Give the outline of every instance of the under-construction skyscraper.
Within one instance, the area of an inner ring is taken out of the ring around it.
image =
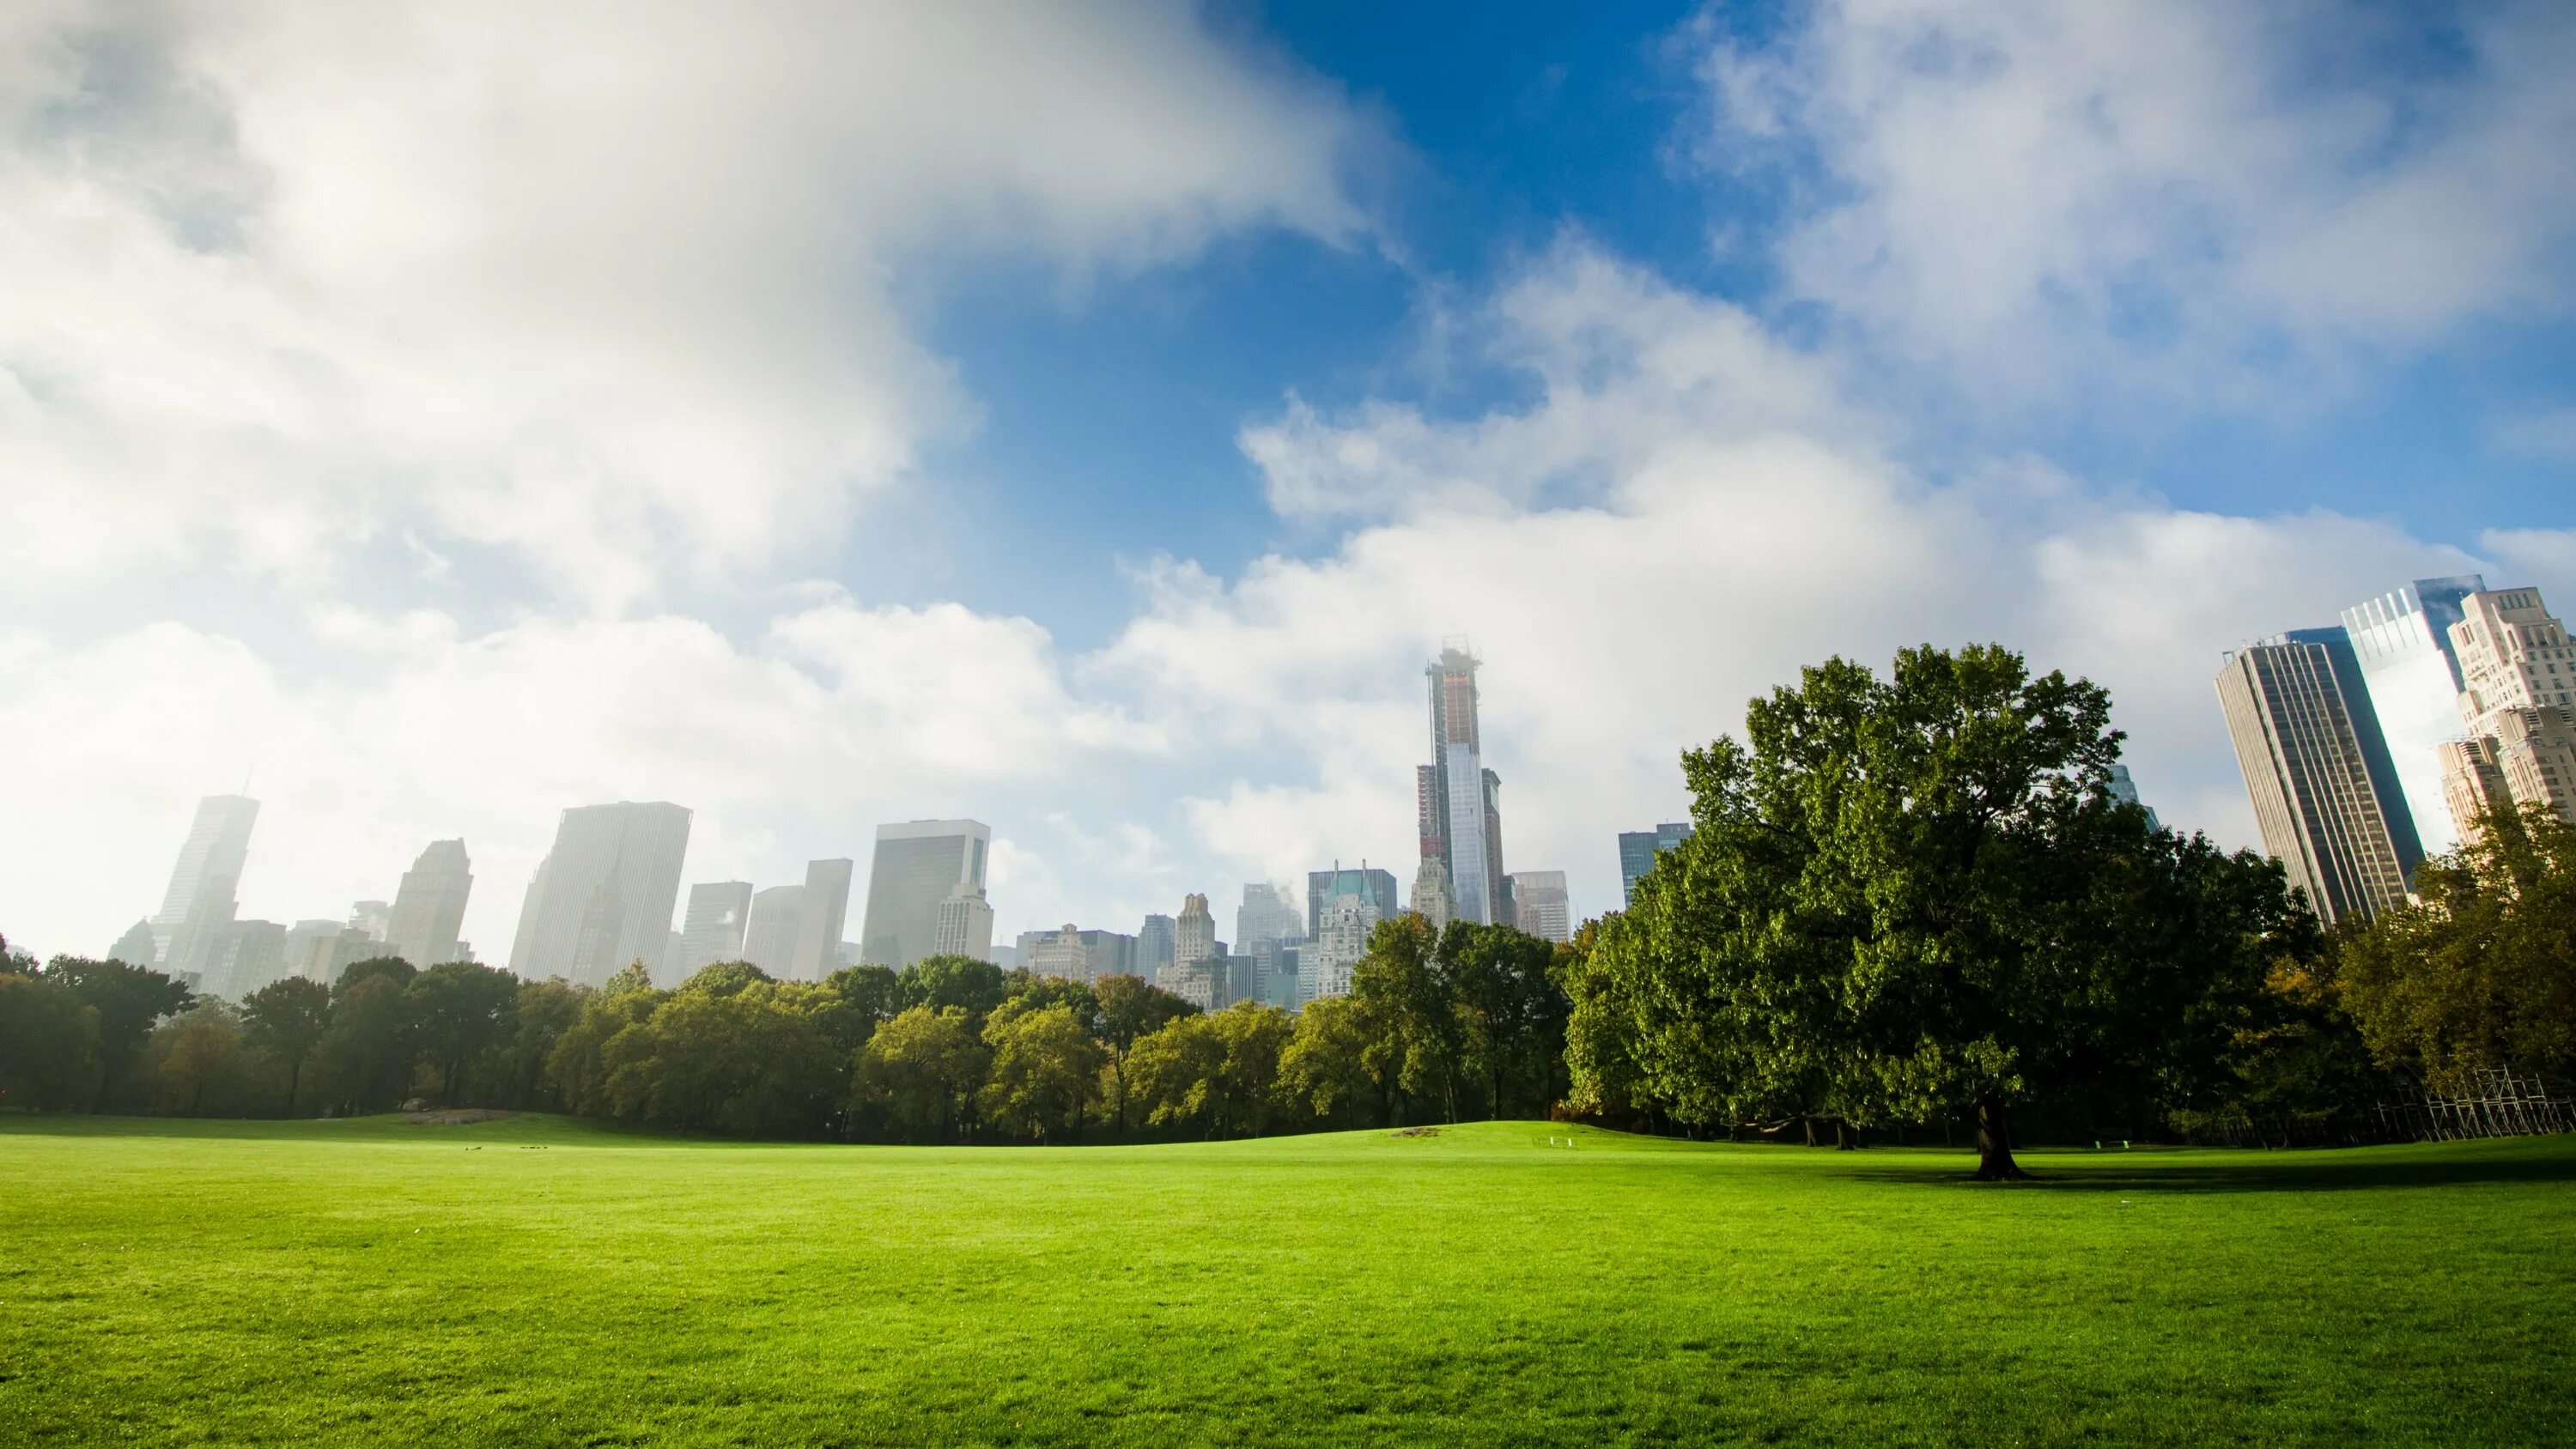
[[[1417,785],[1420,849],[1424,860],[1437,860],[1447,872],[1451,916],[1487,924],[1512,920],[1503,869],[1499,817],[1499,777],[1482,762],[1476,673],[1479,663],[1462,639],[1445,640],[1438,659],[1427,667],[1433,763],[1417,768]]]

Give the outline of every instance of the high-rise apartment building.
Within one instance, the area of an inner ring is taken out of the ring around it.
[[[2500,709],[2489,715],[2496,733],[2485,738],[2492,743],[2494,765],[2515,805],[2542,805],[2563,819],[2576,824],[2576,709],[2554,706]]]
[[[2218,693],[2267,851],[2280,861],[2321,919],[2330,924],[2404,903],[2420,851],[2350,643],[2341,627],[2297,631],[2249,646],[2230,655],[2217,680]]]
[[[2425,852],[2445,851],[2456,841],[2445,800],[2440,746],[2460,735],[2458,700],[2465,683],[2449,629],[2464,618],[2463,601],[2485,589],[2482,577],[2471,575],[2420,579],[2344,610],[2342,619],[2389,752],[2406,810]]]
[[[990,827],[969,820],[927,820],[878,826],[860,945],[863,961],[898,969],[934,952],[939,907],[961,886],[985,889]]]
[[[1150,982],[1159,980],[1159,972],[1174,963],[1176,946],[1176,920],[1171,916],[1150,913],[1145,917],[1137,939],[1135,973]]]
[[[1508,920],[1499,817],[1499,777],[1482,762],[1476,671],[1480,663],[1460,640],[1445,641],[1439,657],[1427,667],[1433,761],[1417,771],[1418,835],[1423,858],[1440,860],[1448,878],[1451,910],[1458,918],[1487,924]]]
[[[1213,917],[1205,894],[1185,894],[1184,906],[1176,919],[1174,956],[1176,966],[1207,960],[1216,954]]]
[[[1307,936],[1310,940],[1321,925],[1323,912],[1329,902],[1339,896],[1357,894],[1370,898],[1379,920],[1392,918],[1400,909],[1397,884],[1392,874],[1382,869],[1370,868],[1363,863],[1358,869],[1344,869],[1336,865],[1330,870],[1310,872],[1308,877]]]
[[[191,921],[206,929],[229,923],[235,915],[238,881],[246,862],[247,846],[259,809],[259,802],[242,796],[213,796],[201,800],[191,828],[179,852],[160,910],[149,920],[155,943],[154,960],[132,964],[165,966],[181,973],[198,969],[181,958],[194,953],[182,936],[190,934]]]
[[[1323,903],[1313,938],[1298,949],[1298,1005],[1323,997],[1349,994],[1353,969],[1367,953],[1369,938],[1386,915],[1374,893],[1360,891],[1333,894]]]
[[[1687,822],[1659,823],[1650,831],[1620,832],[1618,838],[1622,883],[1623,905],[1632,904],[1636,882],[1651,870],[1659,854],[1676,848],[1693,834],[1693,826]]]
[[[1409,909],[1415,914],[1423,916],[1435,932],[1444,930],[1452,918],[1445,867],[1436,858],[1425,858],[1419,866],[1413,886]]]
[[[1304,915],[1291,901],[1290,895],[1272,883],[1245,883],[1237,918],[1237,933],[1233,944],[1237,952],[1249,953],[1258,941],[1302,940],[1304,933]]]
[[[794,885],[768,888],[754,894],[740,957],[774,978],[790,980],[803,927],[804,886]]]
[[[755,889],[748,881],[694,883],[690,888],[681,934],[680,955],[676,962],[667,963],[675,985],[712,963],[742,960]]]
[[[656,966],[663,956],[676,902],[692,814],[685,807],[665,802],[620,802],[564,810],[554,845],[530,882],[510,959],[510,971],[525,981],[560,976],[577,984],[599,986],[635,960]]]
[[[789,978],[819,983],[838,968],[838,952],[846,920],[854,863],[846,857],[809,861],[799,908],[800,931],[788,971]]]
[[[390,910],[385,938],[389,952],[421,968],[457,960],[461,928],[472,882],[469,859],[462,839],[431,841],[402,879]]]
[[[1572,927],[1570,901],[1564,871],[1523,871],[1513,874],[1511,895],[1516,916],[1515,926],[1526,934],[1555,942],[1570,942]]]
[[[979,960],[991,960],[994,913],[981,888],[961,885],[939,907],[935,928],[934,950],[936,954],[960,955]]]
[[[2499,805],[2542,806],[2568,819],[2576,819],[2576,762],[2567,757],[2571,701],[2576,703],[2576,650],[2559,620],[2549,614],[2536,588],[2473,592],[2461,602],[2461,617],[2448,631],[2464,680],[2456,707],[2468,741],[2442,751],[2445,799],[2460,837],[2473,836],[2485,810]]]
[[[2464,842],[2473,841],[2483,832],[2481,822],[2496,808],[2512,809],[2514,801],[2498,760],[2497,740],[2490,735],[2443,742],[2437,748],[2444,772],[2445,802],[2455,835]]]

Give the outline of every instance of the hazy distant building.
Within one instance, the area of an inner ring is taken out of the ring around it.
[[[1214,921],[1205,894],[1185,894],[1184,906],[1176,919],[1175,930],[1174,964],[1179,967],[1206,960],[1215,955]]]
[[[1007,972],[1026,969],[1026,955],[1018,944],[996,944],[991,949],[993,962]]]
[[[211,930],[204,939],[198,993],[237,1003],[284,976],[287,926],[263,920],[236,920]]]
[[[1435,931],[1444,930],[1452,917],[1448,893],[1446,870],[1438,859],[1426,858],[1420,864],[1413,886],[1409,909],[1415,914],[1423,916]]]
[[[2456,836],[2464,842],[2476,840],[2482,833],[2480,823],[2494,808],[2512,808],[2513,799],[2497,757],[2497,742],[2491,735],[2444,742],[2436,748],[2443,767],[2446,808]]]
[[[1137,953],[1135,973],[1150,981],[1158,980],[1160,971],[1174,962],[1176,947],[1176,920],[1171,916],[1148,913],[1137,937]]]
[[[2109,794],[2118,802],[2140,808],[2145,814],[2151,830],[2162,830],[2161,822],[2153,808],[2145,805],[2140,798],[2130,771],[2126,765],[2115,763],[2109,767]]]
[[[696,883],[690,887],[681,934],[681,954],[671,971],[681,981],[710,964],[742,959],[754,894],[753,884],[742,881]]]
[[[2463,601],[2485,588],[2481,576],[2467,575],[2419,580],[2344,610],[2342,619],[2390,756],[2404,804],[2422,849],[2429,853],[2448,850],[2456,839],[2445,800],[2440,746],[2461,736],[2458,700],[2465,682],[2449,630],[2464,618]]]
[[[2403,904],[2420,853],[2354,654],[2342,628],[2300,630],[2246,647],[2230,655],[2217,680],[2218,693],[2267,851],[2283,863],[2291,883],[2302,888],[2318,917],[2329,924]]]
[[[1694,832],[1689,822],[1659,823],[1652,831],[1620,832],[1618,838],[1622,884],[1623,906],[1632,904],[1636,882],[1651,870],[1659,853],[1675,849]]]
[[[389,914],[384,936],[389,952],[421,968],[457,960],[460,933],[472,882],[469,860],[462,839],[431,841],[401,880]]]
[[[1572,927],[1570,902],[1564,871],[1522,871],[1513,874],[1511,892],[1518,929],[1529,935],[1555,942],[1570,942]]]
[[[1482,760],[1476,672],[1480,663],[1460,640],[1445,641],[1439,657],[1427,667],[1433,761],[1417,770],[1418,833],[1422,858],[1440,860],[1447,874],[1451,908],[1457,918],[1486,924],[1507,920],[1499,811],[1499,777]]]
[[[804,886],[793,885],[768,888],[754,894],[741,957],[774,978],[790,980],[803,927]]]
[[[799,909],[800,933],[792,954],[787,975],[791,979],[820,982],[838,968],[838,950],[845,922],[855,862],[846,857],[809,861]]]
[[[149,918],[139,918],[111,947],[107,959],[119,961],[129,965],[150,966],[155,958],[156,949]]]
[[[216,796],[203,798],[178,856],[160,910],[149,920],[156,947],[151,961],[131,964],[162,965],[184,973],[197,969],[178,958],[188,954],[188,943],[180,939],[192,926],[209,927],[230,923],[236,911],[236,890],[246,862],[248,842],[259,811],[259,802],[242,796]]]
[[[1271,939],[1256,942],[1248,954],[1251,960],[1250,987],[1236,999],[1251,999],[1292,1012],[1299,1007],[1298,970],[1302,942]]]
[[[1372,902],[1380,920],[1393,917],[1400,910],[1397,884],[1392,874],[1382,869],[1369,868],[1364,861],[1358,869],[1343,869],[1336,863],[1333,869],[1310,872],[1308,877],[1307,936],[1310,940],[1320,928],[1325,907],[1334,898],[1346,895],[1363,895]]]
[[[1068,922],[1061,929],[1020,933],[1017,950],[1020,965],[1034,974],[1086,981],[1113,974],[1135,974],[1136,936],[1099,929],[1081,929]]]
[[[1370,935],[1386,916],[1374,892],[1354,890],[1330,895],[1322,903],[1314,936],[1298,949],[1298,1005],[1323,997],[1348,995],[1353,969],[1366,954]]]
[[[690,811],[676,804],[620,802],[564,810],[553,847],[536,872],[528,890],[510,960],[510,971],[526,981],[560,976],[577,984],[599,986],[632,962],[659,963],[672,922],[691,819]]]
[[[938,954],[960,955],[980,960],[991,960],[994,914],[980,887],[961,885],[940,905],[935,925],[934,951]]]
[[[1302,940],[1304,933],[1304,916],[1287,893],[1269,882],[1245,883],[1238,912],[1236,937],[1233,944],[1238,951],[1248,952],[1257,941]]]
[[[898,969],[934,952],[939,907],[961,886],[985,889],[990,827],[969,820],[929,820],[878,826],[861,941],[864,961]]]

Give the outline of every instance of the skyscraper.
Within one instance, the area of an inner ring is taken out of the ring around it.
[[[1185,894],[1184,906],[1175,920],[1174,964],[1183,966],[1211,958],[1215,953],[1214,921],[1205,894]]]
[[[386,942],[389,952],[422,969],[457,960],[460,931],[472,883],[469,860],[462,839],[431,841],[401,880],[388,919]]]
[[[154,959],[156,949],[151,930],[149,918],[139,918],[111,947],[108,958],[130,965],[149,966]]]
[[[979,960],[990,960],[994,914],[981,888],[961,884],[940,904],[936,922],[934,948],[935,954],[960,955]]]
[[[1248,953],[1260,941],[1298,940],[1303,938],[1303,917],[1286,894],[1272,883],[1245,883],[1237,920],[1237,933],[1233,944],[1237,952]]]
[[[1499,777],[1482,763],[1476,671],[1480,663],[1461,640],[1445,641],[1438,659],[1427,666],[1433,761],[1417,771],[1418,834],[1423,858],[1439,860],[1447,874],[1452,912],[1459,918],[1489,924],[1507,919],[1499,815]]]
[[[845,926],[854,862],[846,857],[809,861],[799,912],[800,931],[787,974],[788,978],[820,983],[838,968],[838,951]]]
[[[261,920],[233,921],[212,929],[201,936],[199,994],[239,1002],[283,976],[286,927],[279,923]]]
[[[524,981],[560,976],[577,984],[597,986],[635,960],[654,966],[663,956],[677,895],[692,813],[677,804],[622,802],[565,809],[554,845],[531,881],[512,952],[510,970]]]
[[[1353,967],[1365,956],[1370,935],[1385,915],[1375,894],[1361,890],[1333,894],[1323,903],[1314,937],[1298,950],[1298,1005],[1323,997],[1349,994]]]
[[[1572,920],[1565,874],[1560,871],[1523,871],[1513,874],[1511,895],[1514,905],[1517,928],[1526,934],[1555,942],[1571,941]]]
[[[181,972],[197,969],[178,958],[187,954],[187,943],[180,940],[193,919],[208,927],[231,922],[236,910],[235,894],[246,859],[248,842],[259,810],[259,802],[242,796],[213,796],[201,800],[192,827],[179,852],[160,911],[150,919],[155,944],[154,961],[131,964],[164,965]]]
[[[2440,746],[2460,735],[2458,699],[2465,685],[2449,628],[2463,619],[2462,601],[2485,588],[2481,576],[2471,575],[2418,580],[2344,610],[2342,618],[2385,741],[2408,814],[2424,851],[2443,851],[2456,842],[2444,796]]]
[[[898,969],[932,953],[936,938],[938,907],[960,886],[984,889],[990,828],[972,820],[929,820],[878,826],[861,941],[862,960]]]
[[[752,883],[740,881],[698,883],[691,886],[683,923],[680,960],[668,964],[675,984],[711,964],[742,959],[754,893]]]
[[[1435,858],[1424,858],[1419,866],[1412,890],[1410,910],[1426,919],[1435,931],[1444,930],[1452,916],[1448,893],[1448,885],[1445,867]]]
[[[2117,802],[2138,807],[2144,811],[2151,830],[2161,830],[2161,822],[2153,808],[2145,805],[2139,795],[2129,768],[2124,764],[2113,763],[2109,768],[2109,793]]]
[[[1364,894],[1371,900],[1380,920],[1394,916],[1400,910],[1397,884],[1391,873],[1363,865],[1355,869],[1343,869],[1336,863],[1332,869],[1310,872],[1308,877],[1307,936],[1311,939],[1320,925],[1325,907],[1338,895]]]
[[[2458,716],[2470,735],[2494,734],[2488,718],[2499,708],[2576,707],[2576,653],[2561,623],[2547,612],[2538,590],[2526,587],[2474,593],[2461,600],[2462,617],[2449,631],[2463,677]]]
[[[1176,920],[1171,916],[1149,913],[1144,919],[1137,941],[1136,972],[1149,982],[1159,980],[1159,971],[1173,963],[1176,944]]]
[[[1659,853],[1676,848],[1693,834],[1693,826],[1687,822],[1660,823],[1651,831],[1621,832],[1618,837],[1623,898],[1623,905],[1632,904],[1636,882],[1651,870]]]
[[[801,935],[805,886],[791,885],[760,890],[753,898],[740,957],[774,978],[789,979]]]
[[[2249,646],[2229,655],[2216,686],[2266,846],[2325,923],[2369,915],[2404,902],[2420,852],[2355,657],[2343,628],[2300,630]]]

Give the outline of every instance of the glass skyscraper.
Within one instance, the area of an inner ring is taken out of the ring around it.
[[[1439,657],[1427,667],[1433,762],[1417,769],[1418,834],[1422,858],[1439,861],[1447,873],[1450,912],[1455,918],[1490,924],[1510,921],[1499,824],[1499,777],[1482,763],[1476,672],[1480,663],[1461,640],[1445,641]],[[1316,921],[1310,908],[1310,933]]]
[[[1618,840],[1624,905],[1632,902],[1636,882],[1652,868],[1658,853],[1675,848],[1692,834],[1693,827],[1688,822],[1660,823],[1653,830],[1619,833]]]
[[[878,826],[861,939],[861,958],[865,963],[899,969],[934,952],[940,906],[962,886],[984,890],[990,827],[971,820],[927,820]]]
[[[2341,618],[2391,759],[2403,806],[2425,852],[2445,852],[2458,842],[2445,800],[2441,745],[2461,738],[2458,698],[2465,687],[2449,627],[2463,620],[2463,600],[2485,588],[2481,575],[2422,579],[2344,610]]]

